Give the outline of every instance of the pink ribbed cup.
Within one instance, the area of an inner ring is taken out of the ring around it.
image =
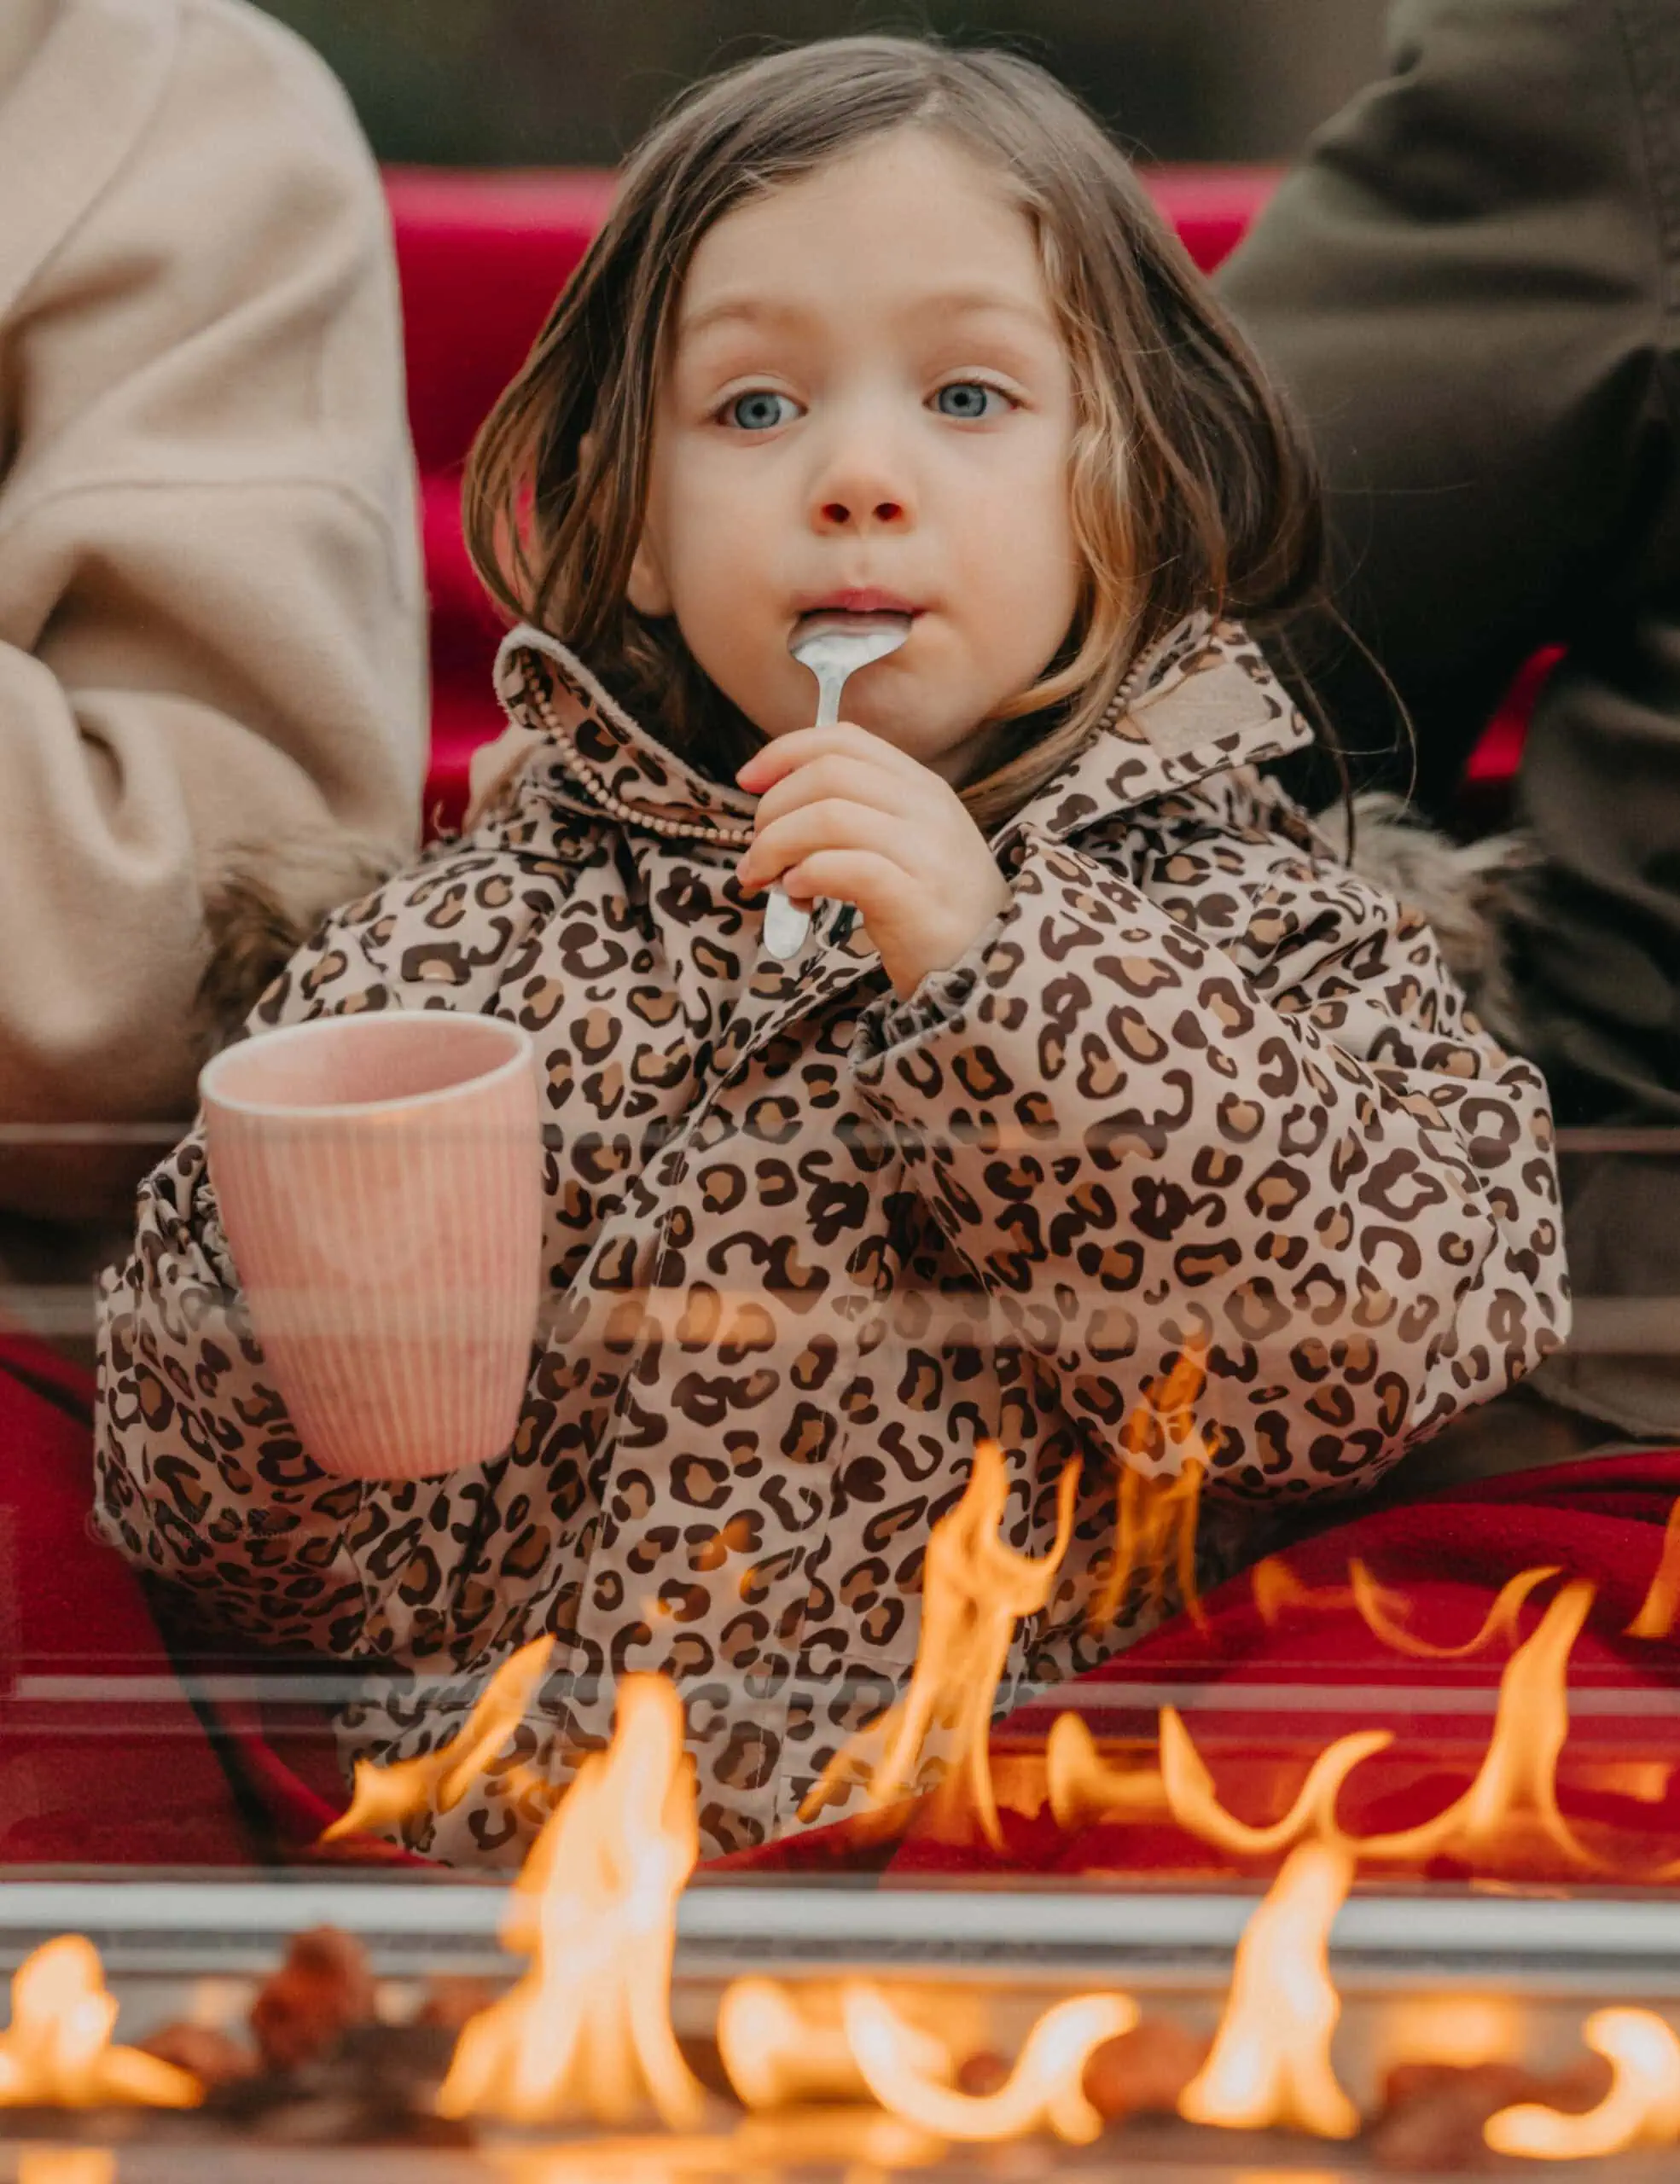
[[[532,1043],[523,1030],[500,1019],[437,1010],[328,1018],[259,1036],[218,1055],[201,1076],[209,1165],[234,1263],[274,1380],[314,1461],[336,1474],[377,1480],[433,1476],[488,1460],[512,1441],[526,1380],[542,1279],[543,1153],[539,1096]]]

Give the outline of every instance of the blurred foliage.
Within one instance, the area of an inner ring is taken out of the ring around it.
[[[769,47],[865,29],[930,30],[962,42],[1004,42],[1040,61],[1081,93],[1126,142],[1159,159],[1277,160],[1293,152],[1305,131],[1375,70],[1383,0],[922,0],[910,6],[865,0],[260,0],[317,46],[345,80],[377,152],[387,160],[482,166],[614,163],[671,96],[698,75]]]

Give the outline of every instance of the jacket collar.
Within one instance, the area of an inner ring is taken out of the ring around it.
[[[711,840],[743,848],[750,839],[756,800],[732,787],[713,781],[652,736],[615,701],[576,655],[549,635],[526,625],[511,631],[500,648],[495,670],[496,689],[510,724],[501,738],[474,755],[468,827],[514,782],[569,808],[602,811],[626,824],[674,839]]]
[[[1293,706],[1258,648],[1239,624],[1200,614],[1189,618],[1138,662],[1116,712],[1081,753],[1001,829],[1003,839],[1020,829],[1058,839],[1217,772],[1279,757],[1311,741],[1312,733]],[[526,625],[509,634],[497,657],[496,686],[511,726],[474,760],[471,825],[513,781],[570,809],[600,811],[664,837],[745,846],[756,800],[699,772],[648,735],[610,697],[578,658],[555,639]]]
[[[1005,837],[1020,828],[1055,839],[1070,838],[1089,825],[1189,786],[1210,775],[1270,760],[1311,743],[1313,732],[1296,711],[1257,645],[1239,624],[1199,613],[1188,618],[1140,659],[1129,678],[1113,720],[1001,830]]]

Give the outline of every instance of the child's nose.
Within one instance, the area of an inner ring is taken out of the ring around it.
[[[895,459],[896,450],[882,444],[881,433],[847,435],[848,444],[835,449],[812,484],[812,513],[818,529],[828,531],[908,528],[915,518],[914,496],[903,463]]]
[[[907,511],[903,502],[891,498],[878,499],[871,506],[867,497],[841,498],[824,502],[819,512],[822,521],[826,527],[839,528],[869,524],[888,526],[902,525],[907,520]]]

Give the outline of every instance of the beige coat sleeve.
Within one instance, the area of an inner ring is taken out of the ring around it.
[[[336,84],[292,36],[234,0],[52,0],[45,38],[0,91],[0,202],[24,208],[0,237],[0,1120],[135,1120],[186,1112],[200,1049],[197,998],[218,938],[245,912],[299,927],[412,844],[426,749],[424,624],[393,263],[379,179]],[[0,1206],[35,1204],[29,1165],[0,1160]],[[69,1213],[59,1175],[43,1210]]]

